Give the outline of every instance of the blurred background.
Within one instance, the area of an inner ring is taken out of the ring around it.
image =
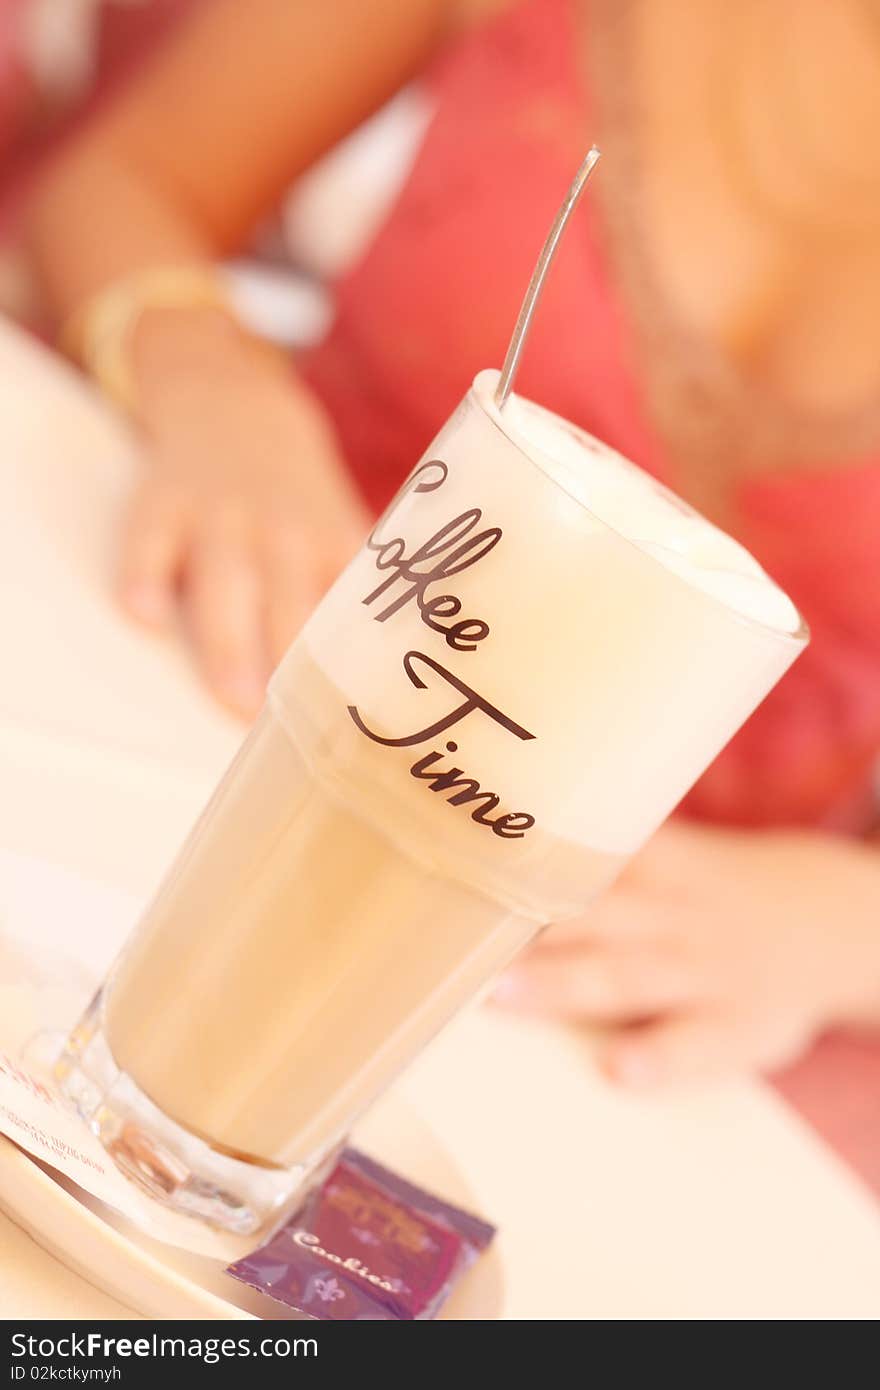
[[[695,886],[655,857],[626,885],[646,961],[635,993],[586,925],[583,940],[525,967],[507,1002],[608,1027],[607,1074],[618,1080],[763,1069],[876,1190],[880,1190],[880,911],[880,144],[880,0],[448,0],[300,3],[269,0],[0,0],[0,308],[7,322],[68,356],[136,427],[143,455],[105,595],[144,628],[161,630],[176,618],[201,680],[228,710],[247,719],[259,704],[267,674],[311,607],[479,369],[500,362],[535,255],[575,166],[593,140],[605,153],[599,177],[553,274],[518,387],[585,427],[667,482],[745,543],[797,602],[814,632],[810,650],[693,791],[682,810]],[[155,274],[171,267],[190,275],[171,297]],[[660,958],[677,962],[670,996]],[[237,539],[217,541],[231,514]]]

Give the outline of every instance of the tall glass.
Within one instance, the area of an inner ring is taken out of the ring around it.
[[[497,373],[483,372],[289,651],[272,679],[265,707],[96,1000],[73,1034],[58,1068],[64,1085],[125,1172],[172,1206],[241,1233],[261,1229],[320,1167],[365,1108],[446,1021],[546,923],[583,912],[671,809],[799,653],[807,638],[794,607],[742,550],[638,470],[559,418],[514,397],[502,413],[491,402]]]

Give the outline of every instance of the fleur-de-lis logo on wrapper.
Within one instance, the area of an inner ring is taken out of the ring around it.
[[[345,1293],[334,1276],[318,1278],[314,1283],[313,1288],[315,1295],[325,1302],[333,1302],[345,1298]]]

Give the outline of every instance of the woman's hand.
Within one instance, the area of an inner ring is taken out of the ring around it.
[[[147,439],[147,467],[133,498],[122,545],[119,592],[127,613],[150,627],[165,627],[178,604],[205,678],[218,698],[237,712],[252,717],[262,701],[267,677],[316,602],[360,544],[369,525],[366,513],[346,474],[330,423],[321,406],[289,370],[264,359],[252,346],[217,333],[216,326],[198,343],[162,332],[162,356],[153,369],[149,350],[140,348],[138,384]]]
[[[625,871],[613,889],[581,919],[548,929],[526,958],[501,979],[496,995],[499,1004],[603,1024],[602,1061],[612,1079],[635,1086],[781,1064],[795,1055],[821,1030],[833,1024],[880,1025],[880,853],[866,845],[812,833],[732,832],[673,823],[663,828]]]

